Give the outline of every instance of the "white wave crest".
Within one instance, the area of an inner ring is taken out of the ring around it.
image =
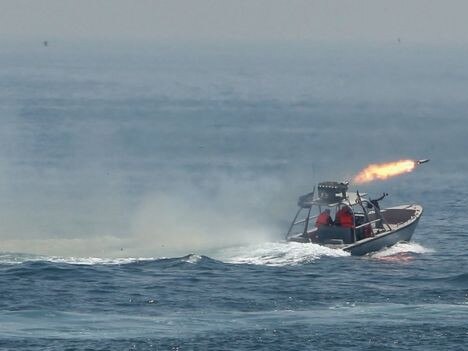
[[[329,248],[314,244],[306,244],[291,242],[271,242],[258,245],[254,245],[231,248],[221,250],[214,255],[218,259],[226,263],[265,265],[276,266],[295,265],[307,263],[314,261],[323,256],[329,256],[336,257],[349,256],[349,253],[342,250]]]
[[[25,254],[4,253],[0,253],[0,264],[13,265],[28,262],[48,262],[72,264],[83,265],[95,265],[99,264],[104,265],[116,265],[125,264],[142,261],[152,261],[160,258],[146,257],[133,257],[111,258],[83,257],[70,257],[48,256]]]
[[[408,253],[414,253],[419,254],[435,252],[432,249],[424,247],[418,243],[412,242],[401,242],[390,247],[377,252],[371,255],[371,257],[376,258],[383,258],[385,257]]]
[[[198,263],[202,258],[200,255],[194,254],[190,254],[184,257],[183,256],[183,261],[187,263],[194,264]]]
[[[85,257],[84,257],[47,257],[47,261],[51,262],[60,263],[72,264],[83,265],[118,265],[144,261],[151,261],[159,258],[146,257],[142,257],[138,258],[134,257],[110,258]]]

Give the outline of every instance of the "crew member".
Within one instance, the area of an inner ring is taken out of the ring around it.
[[[375,209],[380,210],[380,208],[379,201],[383,200],[387,195],[388,197],[388,193],[382,193],[384,194],[380,197],[376,199],[371,199],[370,201],[374,207]]]
[[[335,224],[344,228],[351,228],[354,226],[353,215],[351,210],[349,206],[345,205],[336,213],[335,220]]]
[[[376,227],[380,229],[383,229],[382,216],[380,209],[379,201],[383,200],[387,195],[388,197],[388,193],[382,193],[384,194],[380,197],[376,199],[370,199],[370,201],[372,205],[368,204],[367,208],[373,208],[378,219],[381,219],[377,222],[376,223]]]
[[[318,229],[321,226],[329,226],[333,224],[333,221],[330,215],[330,209],[325,209],[324,211],[319,214],[316,220],[315,224]]]

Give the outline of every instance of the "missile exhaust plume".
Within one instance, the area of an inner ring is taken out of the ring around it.
[[[421,160],[417,161],[408,159],[392,162],[377,164],[371,164],[359,172],[354,178],[354,183],[360,184],[370,182],[376,180],[384,180],[394,176],[400,175],[406,173],[412,172],[416,166],[422,163],[428,162],[428,160]]]

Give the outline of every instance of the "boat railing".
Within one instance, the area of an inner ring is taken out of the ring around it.
[[[291,238],[296,237],[304,234],[301,232],[300,233],[290,234],[286,237],[289,238]]]
[[[359,229],[366,226],[370,225],[377,222],[381,221],[381,219],[377,219],[370,221],[355,227],[355,229]]]
[[[311,221],[309,220],[314,219],[318,217],[318,215],[314,215],[316,216],[311,216],[298,221],[293,223],[293,225],[302,224],[300,223],[305,223],[307,221]]]

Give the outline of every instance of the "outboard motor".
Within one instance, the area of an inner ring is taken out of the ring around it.
[[[339,202],[347,197],[346,193],[348,189],[349,182],[347,182],[325,181],[327,182],[322,182],[318,184],[318,193],[319,199],[327,203]]]

